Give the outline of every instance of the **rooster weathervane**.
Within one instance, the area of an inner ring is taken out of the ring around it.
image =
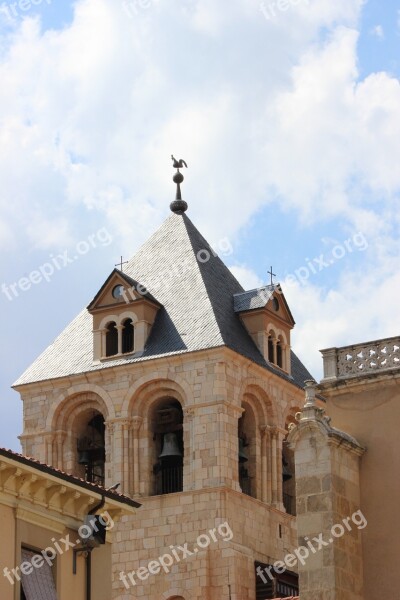
[[[186,202],[182,199],[181,192],[180,184],[183,182],[184,178],[183,174],[180,171],[183,167],[188,168],[185,160],[181,159],[177,160],[172,154],[171,158],[173,162],[173,168],[177,169],[177,172],[174,174],[173,179],[174,183],[177,185],[176,196],[175,200],[170,204],[171,211],[177,214],[181,215],[187,210],[188,206]]]

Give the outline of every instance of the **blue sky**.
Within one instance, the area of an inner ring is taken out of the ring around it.
[[[185,158],[189,165],[183,186],[191,218],[247,289],[266,281],[271,263],[284,289],[297,324],[293,334],[293,347],[318,380],[322,375],[319,349],[395,335],[399,287],[400,89],[400,6],[395,1],[327,0],[291,0],[282,11],[273,1],[245,0],[110,0],[44,1],[23,11],[18,3],[0,3],[0,221],[2,338],[0,383],[3,415],[0,425],[0,445],[19,450],[18,434],[22,431],[22,402],[10,386],[17,377],[91,299],[121,256],[129,257],[167,216],[174,193],[170,154]],[[25,279],[42,270],[41,281],[27,287]]]

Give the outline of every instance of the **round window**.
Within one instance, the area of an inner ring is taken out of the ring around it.
[[[124,287],[122,285],[118,285],[114,287],[112,291],[112,296],[116,299],[120,299],[122,296],[124,291]]]

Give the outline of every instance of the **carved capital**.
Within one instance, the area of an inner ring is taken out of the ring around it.
[[[272,439],[277,439],[278,437],[278,428],[275,426],[268,426],[267,428]]]
[[[133,428],[135,432],[139,431],[140,428],[143,422],[143,418],[140,416],[133,416],[131,420]]]
[[[190,420],[194,418],[195,414],[195,409],[193,406],[190,406],[183,408],[184,419]]]

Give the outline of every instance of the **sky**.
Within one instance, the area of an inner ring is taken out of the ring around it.
[[[128,259],[168,215],[173,193],[171,153],[189,163],[182,189],[191,219],[247,290],[269,281],[270,265],[282,286],[296,322],[291,345],[318,381],[323,376],[320,349],[396,336],[399,291],[400,159],[400,3],[374,0],[136,0],[20,0],[0,3],[0,302],[2,321],[0,388],[0,446],[20,450],[18,436],[22,430],[22,401],[10,385],[94,296],[121,256]]]

